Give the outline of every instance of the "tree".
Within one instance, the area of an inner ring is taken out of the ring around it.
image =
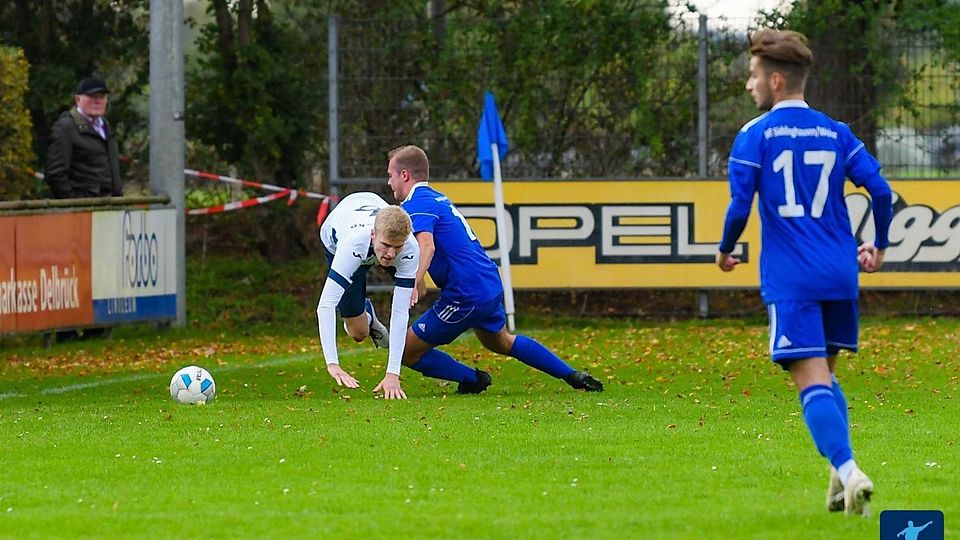
[[[475,134],[484,89],[494,90],[512,143],[508,164],[510,177],[620,176],[658,171],[679,174],[695,161],[696,41],[676,29],[664,2],[444,2],[447,11],[439,11],[435,2],[431,20],[405,2],[384,2],[373,20],[359,20],[364,13],[345,15],[340,39],[343,57],[340,76],[342,108],[351,112],[341,117],[344,176],[365,177],[381,172],[384,153],[388,146],[414,142],[425,146],[431,157],[434,178],[477,177]],[[383,66],[385,84],[371,83],[371,66]],[[667,72],[670,82],[659,86]]]
[[[14,200],[31,196],[37,184],[28,170],[32,165],[33,155],[31,147],[30,118],[26,113],[24,99],[27,90],[28,66],[21,50],[0,46],[0,200]]]
[[[309,155],[316,142],[315,137],[325,86],[325,70],[318,69],[316,33],[301,31],[293,25],[290,9],[296,9],[295,2],[268,2],[264,0],[211,0],[208,9],[214,19],[202,29],[199,39],[199,57],[191,67],[188,87],[189,137],[215,147],[223,159],[238,166],[240,170],[264,181],[285,186],[300,186],[310,167]]]
[[[189,140],[214,147],[220,159],[236,166],[241,175],[269,183],[290,187],[304,187],[314,161],[319,114],[324,110],[325,70],[319,66],[316,27],[305,31],[295,24],[309,25],[322,18],[295,2],[268,2],[264,0],[211,0],[208,9],[213,19],[201,29],[198,44],[199,56],[189,68],[187,99]],[[293,214],[276,205],[247,211],[259,217],[256,229],[250,232],[259,240],[255,243],[262,254],[272,259],[307,250]]]
[[[45,156],[51,126],[59,114],[73,104],[73,89],[81,78],[96,74],[106,79],[112,91],[109,115],[114,130],[122,144],[125,134],[144,128],[145,120],[137,110],[140,93],[147,83],[149,54],[147,0],[48,0],[40,3],[27,0],[0,1],[0,41],[22,48],[30,66],[27,105],[33,126],[34,149],[41,162]]]
[[[823,0],[819,1],[795,0],[788,14],[774,12],[769,19],[773,26],[786,26],[808,35],[815,55],[815,62],[807,92],[809,103],[830,115],[849,124],[871,151],[877,152],[877,135],[884,116],[896,117],[890,111],[901,110],[917,117],[924,105],[910,90],[931,66],[928,62],[906,62],[905,46],[932,46],[928,60],[939,57],[956,59],[960,50],[960,4],[946,0]],[[957,110],[954,102],[952,115],[956,122]]]

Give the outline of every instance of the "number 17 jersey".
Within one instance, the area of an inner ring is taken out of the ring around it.
[[[761,292],[765,303],[788,299],[811,300],[855,299],[858,294],[857,242],[852,232],[844,194],[844,182],[849,177],[857,187],[879,179],[880,164],[853,134],[847,125],[811,108],[802,100],[781,101],[770,111],[746,124],[735,138],[729,159],[731,203],[728,219],[740,212],[746,220],[753,197],[757,192],[762,234],[760,269]]]

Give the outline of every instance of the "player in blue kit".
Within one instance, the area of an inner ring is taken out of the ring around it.
[[[471,328],[483,346],[496,353],[511,356],[532,367],[564,381],[574,388],[589,391],[603,391],[603,383],[587,373],[575,370],[537,341],[526,336],[510,334],[507,330],[503,299],[503,288],[497,265],[489,258],[461,213],[449,199],[429,186],[429,162],[424,150],[412,145],[394,149],[389,153],[388,182],[396,198],[411,216],[414,235],[420,247],[420,257],[417,278],[418,286],[422,286],[427,270],[441,291],[440,297],[407,331],[403,364],[428,376],[459,382],[458,393],[481,393],[491,384],[491,376],[484,371],[467,367],[436,347],[450,343]],[[414,291],[413,304],[417,301],[419,292]]]
[[[865,514],[875,486],[856,464],[850,442],[847,403],[833,369],[839,349],[858,350],[858,264],[867,273],[880,269],[888,243],[888,230],[892,213],[892,191],[880,172],[881,166],[846,125],[810,108],[804,100],[804,86],[814,58],[804,35],[795,32],[764,29],[752,34],[750,41],[750,73],[746,85],[759,109],[769,111],[744,125],[733,143],[728,166],[731,196],[716,262],[723,271],[732,271],[741,260],[732,254],[749,216],[754,195],[758,194],[762,233],[760,269],[761,296],[768,309],[770,324],[770,348],[773,360],[790,373],[799,391],[804,419],[819,452],[832,463],[826,505],[831,512],[843,510],[848,514]],[[857,246],[844,198],[845,178],[871,193],[876,241]]]

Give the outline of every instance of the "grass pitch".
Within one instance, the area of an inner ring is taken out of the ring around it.
[[[386,355],[367,344],[341,343],[342,365],[361,380],[365,390],[339,390],[325,372],[316,336],[236,335],[184,330],[154,335],[142,329],[121,328],[112,342],[81,342],[40,350],[30,341],[0,341],[0,434],[3,470],[0,482],[0,538],[732,538],[878,538],[879,512],[885,509],[938,509],[944,512],[948,538],[957,531],[958,501],[957,395],[960,324],[956,319],[866,320],[861,331],[861,354],[843,356],[838,371],[849,401],[855,457],[877,485],[871,518],[827,514],[823,503],[828,468],[809,440],[792,384],[766,357],[766,328],[759,322],[521,321],[521,329],[606,382],[606,393],[581,393],[514,360],[484,352],[472,336],[447,348],[459,359],[492,372],[494,385],[480,396],[455,396],[455,386],[404,371],[405,402],[376,399],[370,390],[382,377]],[[175,369],[192,363],[207,367],[217,381],[217,401],[205,407],[173,404],[166,388]]]

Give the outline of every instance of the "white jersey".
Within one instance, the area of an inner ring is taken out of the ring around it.
[[[389,205],[379,195],[369,192],[358,192],[349,195],[339,202],[323,223],[320,230],[320,239],[325,249],[335,257],[330,268],[349,281],[354,272],[362,265],[374,265],[379,263],[372,248],[372,232],[377,211]],[[395,260],[396,273],[394,280],[415,279],[419,256],[419,245],[411,234]]]
[[[340,201],[322,224],[320,231],[320,238],[325,250],[333,256],[317,309],[319,331],[326,364],[339,364],[336,344],[336,308],[345,291],[352,283],[352,275],[363,265],[373,265],[379,263],[372,245],[372,233],[377,212],[388,205],[378,194],[367,192],[358,192],[349,195]],[[419,261],[419,245],[411,233],[394,260],[394,290],[390,322],[389,351],[387,373],[399,374],[409,315],[409,309]]]

